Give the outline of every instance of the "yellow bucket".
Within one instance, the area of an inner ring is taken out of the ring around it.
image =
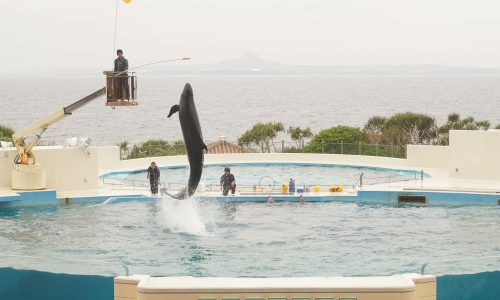
[[[281,192],[284,193],[288,193],[288,184],[283,183],[281,186]]]
[[[343,186],[339,185],[338,188],[338,192],[342,192],[343,190]]]
[[[315,192],[320,192],[320,186],[318,185],[314,185],[313,190]]]

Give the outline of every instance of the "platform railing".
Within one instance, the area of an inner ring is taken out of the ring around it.
[[[321,192],[327,192],[332,185],[341,186],[345,189],[355,190],[359,187],[378,184],[388,184],[401,182],[418,181],[422,180],[421,173],[418,172],[405,174],[392,174],[384,176],[366,176],[362,173],[354,180],[347,180],[328,185],[322,184],[303,184],[296,181],[295,188],[305,188],[305,192],[313,192],[313,186],[319,186]],[[120,179],[108,178],[103,176],[101,179],[102,186],[110,188],[113,190],[135,190],[148,191],[150,183],[148,179]],[[283,184],[288,184],[284,182],[275,181],[271,176],[263,176],[260,181],[253,184],[237,184],[237,192],[280,192]],[[198,188],[199,191],[206,192],[217,192],[221,190],[219,182],[201,182]],[[176,182],[160,182],[159,188],[169,191],[177,191],[181,190],[185,187],[186,183]]]
[[[110,262],[93,260],[47,257],[23,255],[9,254],[0,253],[0,268],[10,268],[22,270],[34,270],[55,273],[60,273],[84,275],[103,275],[110,276],[129,275],[129,268],[125,264],[117,262]]]
[[[150,145],[142,145],[140,146],[136,145],[129,147],[121,147],[120,152],[120,156],[122,160],[150,157],[173,156],[178,155],[182,155],[186,154],[186,150],[184,144],[172,143],[174,144]]]
[[[128,98],[127,100],[135,101],[137,97],[137,77],[135,72],[120,73],[116,73],[112,71],[103,71],[106,76],[107,98],[107,102],[112,102]]]
[[[149,190],[149,180],[128,179],[124,179],[102,178],[101,182],[103,186],[116,190]],[[237,191],[242,192],[276,192],[281,191],[281,182],[273,182],[273,184],[266,183],[261,185],[257,184],[237,184]],[[182,189],[186,186],[186,183],[174,182],[161,182],[159,187],[171,191],[178,191]],[[211,192],[216,192],[220,191],[220,183],[206,183],[202,182],[198,187],[198,191]],[[350,182],[336,183],[336,185],[340,185],[347,189],[354,189],[354,184],[351,180]],[[306,187],[312,192],[314,185],[310,185],[296,184],[296,188]],[[322,191],[328,191],[328,188],[332,185],[319,185]]]
[[[281,141],[282,142],[274,142],[269,145],[262,143],[259,145],[253,145],[252,148],[258,152],[265,153],[316,153],[329,154],[352,155],[374,156],[398,158],[406,158],[406,146],[385,144],[364,143],[360,142],[356,143],[340,142],[336,143],[322,142],[311,142],[303,146],[296,144],[298,143]]]
[[[329,154],[373,156],[399,158],[406,158],[406,146],[363,143],[326,143],[309,143],[304,146],[297,146],[297,143],[282,141],[268,144],[242,144],[243,152],[260,153],[310,153]],[[131,159],[149,157],[169,156],[178,155],[184,155],[186,152],[183,142],[169,142],[163,141],[163,144],[143,145],[127,145],[121,148],[121,153],[120,157],[123,159]],[[207,146],[211,143],[206,141]],[[237,142],[232,143],[237,145]]]
[[[362,172],[360,175],[358,180],[355,185],[356,186],[362,187],[366,185],[386,184],[397,183],[412,181],[422,181],[424,177],[423,171],[419,172],[415,172],[404,174],[391,174],[383,176],[365,176]]]
[[[453,259],[439,260],[429,261],[421,265],[420,271],[421,275],[430,274],[437,275],[470,274],[486,272],[500,271],[500,255],[494,255],[492,256],[472,257],[468,257]]]

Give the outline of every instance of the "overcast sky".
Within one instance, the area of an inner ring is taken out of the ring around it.
[[[247,50],[253,50],[266,59],[285,64],[327,65],[372,64],[441,64],[463,66],[500,67],[500,0],[226,0],[132,0],[132,4],[125,4],[120,0],[116,46],[124,50],[132,66],[159,60],[191,55],[194,63],[213,63],[240,56]],[[2,72],[53,69],[105,69],[111,65],[113,50],[113,35],[116,0],[2,0],[0,10],[0,64]]]

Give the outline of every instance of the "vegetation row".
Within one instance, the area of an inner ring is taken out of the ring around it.
[[[336,126],[322,130],[315,134],[309,127],[304,128],[291,126],[287,128],[280,122],[257,123],[243,133],[238,139],[238,145],[262,152],[276,152],[331,153],[354,154],[401,157],[405,157],[405,146],[409,144],[442,145],[449,145],[449,130],[488,130],[491,125],[489,121],[483,120],[476,120],[470,116],[463,118],[457,113],[451,113],[444,124],[438,125],[433,117],[420,113],[407,112],[395,114],[389,117],[375,116],[371,117],[362,128],[345,125]],[[119,143],[123,158],[131,159],[132,158],[151,157],[186,154],[185,147],[182,141],[169,142],[161,139],[153,139],[131,147],[127,141]],[[13,129],[0,124],[0,141],[12,142]],[[288,134],[293,144],[275,141],[280,134]],[[500,130],[500,124],[495,127]]]

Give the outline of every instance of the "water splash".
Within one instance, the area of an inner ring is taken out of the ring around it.
[[[111,203],[118,198],[114,197],[111,197],[109,198],[102,203],[100,204],[105,205]]]
[[[99,206],[111,204],[117,200],[117,197],[110,197],[104,201],[103,202],[91,205],[86,206],[89,208],[92,208],[99,207]]]
[[[206,236],[210,235],[205,224],[199,214],[197,202],[193,197],[183,200],[178,200],[167,196],[163,196],[159,203],[159,213],[160,221],[165,228],[174,233],[185,233],[200,236]]]

